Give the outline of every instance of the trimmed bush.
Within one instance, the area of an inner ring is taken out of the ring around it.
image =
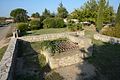
[[[17,25],[17,29],[21,31],[19,32],[26,32],[27,31],[29,26],[28,25],[27,23],[18,23]]]
[[[59,18],[46,18],[43,22],[43,28],[61,28],[65,27],[65,25],[63,19]]]
[[[39,20],[34,20],[30,21],[30,30],[34,30],[41,29],[42,28],[41,23]]]

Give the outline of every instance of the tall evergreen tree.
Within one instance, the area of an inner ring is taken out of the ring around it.
[[[68,16],[68,12],[64,6],[63,7],[62,1],[59,5],[58,9],[56,10],[58,11],[57,16],[61,18],[66,18]]]
[[[120,24],[120,3],[117,11],[116,20],[116,26],[119,26]]]
[[[104,20],[104,15],[103,17],[105,5],[106,4],[106,0],[100,0],[99,3],[99,7],[97,19],[97,29],[100,30],[102,29],[103,22]]]

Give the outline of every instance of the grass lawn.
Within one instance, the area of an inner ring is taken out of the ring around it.
[[[108,80],[120,80],[120,45],[116,44],[112,44],[106,43],[99,41],[94,40],[93,42],[94,44],[93,56],[87,60],[94,65],[100,73],[106,77],[107,79]]]
[[[38,30],[28,31],[27,32],[25,35],[25,36],[38,35],[45,34],[56,33],[60,33],[68,31],[67,30],[67,28],[52,28],[48,29],[42,29]]]
[[[2,58],[8,46],[4,46],[4,47],[0,49],[0,62]]]

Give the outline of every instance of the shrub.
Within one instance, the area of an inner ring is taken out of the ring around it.
[[[55,28],[56,24],[54,18],[46,18],[43,22],[43,28]]]
[[[59,48],[60,49],[56,44],[58,44],[62,42],[65,42],[69,39],[65,38],[58,38],[60,39],[52,40],[53,41],[49,40],[41,42],[40,47],[41,45],[41,50],[49,50],[51,56],[53,56],[57,53],[61,53],[60,52]]]
[[[65,27],[65,25],[63,19],[59,18],[46,18],[43,22],[43,27],[46,28],[61,28]]]
[[[107,29],[103,31],[102,34],[109,36],[114,37],[120,38],[120,27],[119,26],[117,27],[113,27],[105,28]]]
[[[34,20],[30,21],[30,29],[32,30],[36,30],[42,28],[41,24],[39,20]]]
[[[54,72],[50,72],[49,74],[45,76],[45,80],[64,80],[64,78],[58,73]]]
[[[72,23],[68,23],[67,28],[68,26],[68,30],[73,31],[82,30],[82,25],[80,24]]]
[[[65,24],[62,18],[55,18],[56,24],[56,28],[61,28],[65,27]]]
[[[28,30],[28,24],[26,23],[18,23],[17,25],[17,29],[21,31],[19,32],[24,32]]]

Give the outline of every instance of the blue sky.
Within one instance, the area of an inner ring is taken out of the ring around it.
[[[1,0],[0,3],[0,16],[4,16],[9,17],[9,15],[10,11],[16,8],[23,8],[27,10],[28,14],[29,15],[30,15],[34,12],[37,12],[42,13],[42,10],[43,12],[46,7],[48,9],[52,12],[56,12],[58,6],[61,1],[62,1],[63,5],[66,7],[69,12],[72,12],[75,8],[79,8],[88,0]],[[111,5],[113,6],[116,11],[120,2],[120,0],[109,0],[110,4]]]

